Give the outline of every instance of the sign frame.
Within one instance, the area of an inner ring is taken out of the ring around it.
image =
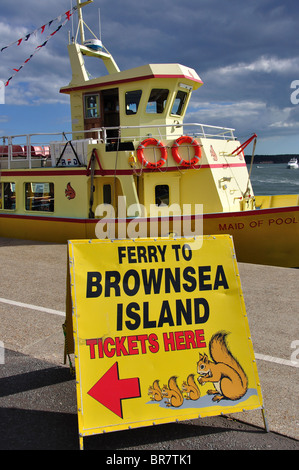
[[[188,238],[170,238],[123,240],[69,240],[68,245],[68,256],[66,332],[65,354],[75,353],[77,407],[80,449],[83,449],[83,437],[102,433],[217,415],[261,409],[266,431],[268,431],[261,390],[232,237],[228,234]],[[247,387],[240,399],[235,385],[233,394],[224,396],[224,383],[220,377],[226,374],[230,381]],[[192,356],[192,372],[178,385],[178,376],[182,378],[186,361],[190,365]],[[246,366],[246,373],[235,356],[241,357]],[[163,288],[158,287],[156,275],[164,281]],[[216,313],[232,308],[228,316]],[[221,363],[224,350],[226,355],[226,364]],[[176,301],[176,315],[171,311]],[[172,295],[174,289],[180,295]],[[217,314],[220,319],[211,319]],[[246,377],[242,380],[242,370]]]

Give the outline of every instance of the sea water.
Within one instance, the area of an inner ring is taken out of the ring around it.
[[[299,169],[291,169],[287,168],[287,163],[277,164],[254,164],[251,173],[251,181],[253,189],[255,195],[294,194],[299,194]],[[250,166],[248,164],[248,171],[250,170]]]

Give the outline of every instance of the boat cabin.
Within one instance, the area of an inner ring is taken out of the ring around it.
[[[88,221],[103,218],[103,213],[96,210],[99,206],[110,205],[114,211],[113,216],[118,217],[120,213],[119,196],[125,196],[127,213],[123,217],[134,217],[169,216],[170,212],[175,216],[184,214],[195,216],[195,204],[202,205],[203,213],[221,213],[254,209],[254,197],[244,157],[243,148],[234,136],[233,129],[199,124],[183,124],[191,96],[202,84],[202,80],[194,69],[178,64],[149,64],[127,70],[120,71],[112,56],[102,45],[101,41],[86,40],[82,32],[80,44],[75,38],[68,46],[72,74],[69,84],[61,88],[60,92],[70,96],[72,133],[62,133],[59,141],[55,135],[48,135],[48,142],[42,141],[40,135],[13,136],[3,137],[0,149],[1,176],[0,191],[0,215],[9,216],[13,232],[16,217],[44,218],[63,221],[72,220],[72,227],[78,226],[78,232],[67,233],[67,229],[63,227],[63,235],[59,238],[94,238],[94,227]],[[89,78],[85,65],[86,55],[102,60],[107,68],[107,74],[93,79]]]
[[[202,81],[194,70],[178,64],[151,64],[129,70],[86,81],[78,81],[77,73],[68,86],[60,89],[61,93],[66,93],[70,95],[73,137],[77,139],[83,139],[82,130],[95,130],[90,134],[95,138],[107,138],[110,145],[120,139],[120,143],[128,142],[133,136],[137,139],[153,134],[156,126],[167,126],[164,132],[164,137],[171,138],[182,134],[182,127],[178,130],[178,126],[182,124],[192,91],[196,89],[202,85]],[[107,132],[107,136],[103,136],[101,128],[110,128]],[[119,150],[128,148],[134,150],[127,145],[121,145]],[[113,149],[112,144],[106,150]]]

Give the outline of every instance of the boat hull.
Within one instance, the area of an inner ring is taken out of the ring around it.
[[[170,217],[165,226],[165,219],[158,219],[158,236],[177,235],[178,220],[181,227],[181,233],[187,236],[194,234],[197,220],[202,220],[202,231],[204,235],[223,234],[229,234],[233,237],[237,258],[241,262],[287,267],[299,267],[299,206],[272,208],[239,212],[206,214],[202,215],[185,217]],[[64,243],[70,239],[80,239],[97,238],[96,233],[106,232],[109,238],[123,238],[126,234],[129,226],[134,224],[134,230],[143,226],[143,231],[139,234],[150,236],[150,218],[138,219],[119,219],[111,220],[65,218],[0,214],[0,237],[6,237],[57,243]],[[185,221],[189,221],[186,229]]]

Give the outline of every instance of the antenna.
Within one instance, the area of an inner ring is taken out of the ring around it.
[[[72,34],[71,39],[73,43],[74,39],[74,15],[72,15],[71,19],[72,23],[71,21],[72,30]],[[74,1],[70,0],[71,6],[71,12],[73,8],[73,2]]]

